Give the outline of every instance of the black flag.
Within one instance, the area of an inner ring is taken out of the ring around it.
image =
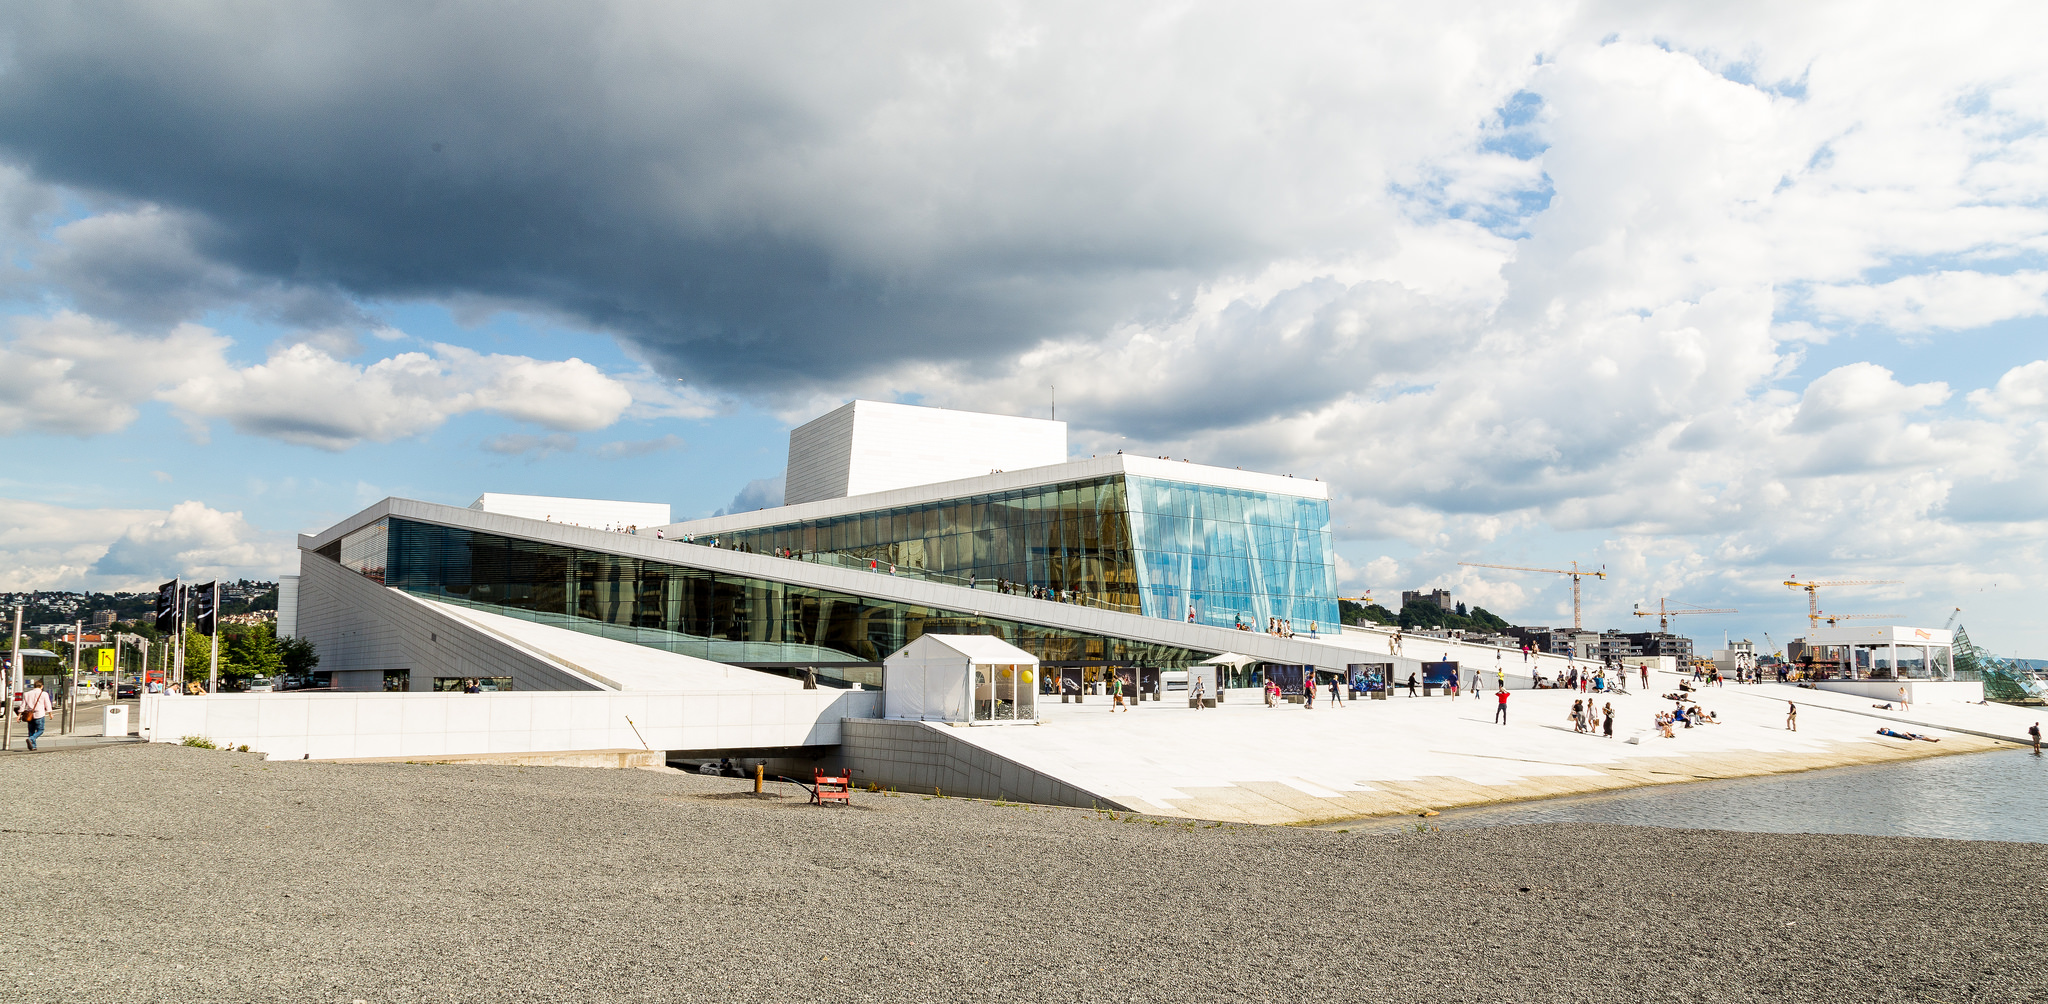
[[[210,582],[194,587],[197,597],[196,627],[199,633],[209,637],[215,635],[217,626],[218,582]]]
[[[168,635],[175,633],[177,626],[180,590],[178,580],[175,579],[161,585],[157,592],[155,608],[156,620],[156,628],[159,634]]]

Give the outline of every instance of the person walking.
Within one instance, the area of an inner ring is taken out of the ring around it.
[[[1646,692],[1649,687],[1649,671],[1646,663],[1640,664],[1641,676],[1641,686]]]
[[[1417,696],[1418,682],[1416,674],[1411,672],[1406,684],[1409,698],[1413,698]]]
[[[1318,685],[1312,672],[1304,674],[1304,702],[1306,710],[1312,710]]]
[[[1343,703],[1341,690],[1343,681],[1341,676],[1333,676],[1331,687],[1332,691],[1330,698],[1331,707],[1341,709]]]
[[[1496,693],[1497,707],[1495,721],[1504,726],[1507,722],[1507,711],[1509,692],[1503,685]]]
[[[1112,708],[1112,713],[1120,709],[1126,711],[1130,710],[1125,704],[1123,684],[1123,677],[1119,674],[1112,674],[1112,681],[1110,685],[1110,691],[1113,699]]]
[[[1796,718],[1797,714],[1796,703],[1788,701],[1788,708],[1786,722],[1786,730],[1797,732]]]
[[[36,680],[23,696],[19,714],[21,719],[28,724],[27,747],[28,751],[36,751],[40,739],[47,727],[49,715],[53,708],[53,701],[40,680]]]
[[[1585,729],[1583,701],[1575,701],[1570,710],[1568,717],[1573,725],[1575,733],[1583,733]]]
[[[2037,722],[2030,726],[2028,732],[2032,742],[2033,750],[2038,755],[2041,751],[2041,731],[2040,724]]]
[[[1608,738],[1613,738],[1614,716],[1615,714],[1610,701],[1604,705],[1602,713],[1603,717],[1604,736]]]

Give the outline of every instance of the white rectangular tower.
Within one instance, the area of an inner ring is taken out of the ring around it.
[[[985,475],[994,470],[1017,470],[1066,462],[1066,423],[881,402],[856,400],[794,429],[790,435],[784,502],[786,506]]]

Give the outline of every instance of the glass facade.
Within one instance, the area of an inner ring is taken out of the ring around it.
[[[801,675],[796,667],[816,667],[821,683],[881,685],[879,661],[924,633],[996,635],[1054,665],[1182,667],[1213,654],[1087,634],[741,576],[390,517],[343,537],[337,555],[356,555],[352,570],[414,595],[716,661]],[[375,541],[385,548],[381,561],[367,556]]]
[[[1186,620],[1191,609],[1197,622],[1225,626],[1242,623],[1256,631],[1264,631],[1270,618],[1286,619],[1296,631],[1339,627],[1329,505],[1323,500],[1130,476],[1128,491],[1134,548],[1137,554],[1146,615]]]
[[[1339,625],[1328,501],[1157,479],[1120,475],[1092,481],[1059,484],[725,533],[718,544],[764,553],[795,553],[812,560],[832,558],[980,588],[1068,594],[1089,605],[1185,621],[1191,608],[1198,623],[1265,630],[1269,618],[1287,619],[1296,631]]]
[[[995,589],[999,583],[1078,594],[1091,604],[1133,613],[1143,612],[1137,565],[1131,543],[1123,478],[1118,477],[1012,491],[721,534],[719,543],[761,553],[797,552],[807,556],[836,555],[863,566],[871,562],[925,578]]]

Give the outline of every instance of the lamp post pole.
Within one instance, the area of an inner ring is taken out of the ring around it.
[[[211,591],[208,622],[209,662],[209,673],[208,694],[218,692],[219,659],[219,586],[217,577],[210,587]]]
[[[80,665],[80,656],[83,644],[82,620],[75,623],[73,639],[73,648],[72,671],[67,695],[64,728],[64,733],[69,734],[73,731],[77,705]]]
[[[6,672],[0,675],[0,686],[4,686],[5,696],[0,702],[4,707],[4,725],[0,725],[0,751],[11,750],[12,722],[14,718],[14,695],[16,688],[16,680],[20,678],[20,636],[24,605],[18,604],[15,612],[13,632],[11,638],[11,658]]]

